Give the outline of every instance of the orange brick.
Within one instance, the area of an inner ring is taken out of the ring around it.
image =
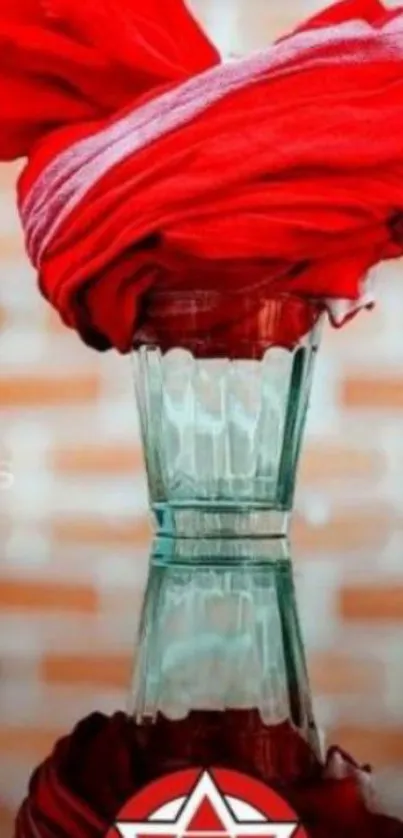
[[[105,545],[121,545],[146,546],[150,542],[152,535],[152,526],[149,518],[145,516],[129,523],[123,522],[108,522],[97,518],[92,520],[90,518],[80,519],[79,518],[56,520],[51,527],[53,537],[56,543],[67,545],[76,544],[88,544],[101,543]]]
[[[14,610],[57,612],[95,613],[98,609],[98,594],[92,585],[78,584],[69,584],[29,580],[17,580],[1,579],[0,584],[0,609],[7,611]]]
[[[103,654],[98,656],[90,655],[48,655],[44,657],[40,669],[42,678],[49,684],[60,684],[72,686],[84,685],[91,685],[103,687],[125,687],[129,682],[133,664],[133,655]]]
[[[24,251],[24,246],[22,232],[20,235],[16,233],[17,234],[0,235],[0,260],[8,260],[16,258],[19,258]]]
[[[0,163],[0,190],[8,190],[15,187],[18,176],[22,169],[24,164],[20,160],[16,163]]]
[[[241,34],[240,41],[245,48],[256,50],[266,48],[269,42],[276,39],[293,30],[297,25],[301,17],[301,12],[296,8],[293,13],[291,9],[279,14],[275,12],[271,4],[261,3],[257,5],[256,0],[251,3],[246,3],[236,4],[239,8],[238,15],[238,30]]]
[[[0,727],[0,754],[10,753],[14,757],[19,755],[30,756],[34,764],[38,763],[46,757],[53,749],[55,742],[66,734],[66,730],[46,728],[19,726],[11,726],[2,724]]]
[[[304,452],[302,458],[299,477],[302,483],[317,483],[335,480],[360,479],[374,479],[382,473],[384,466],[383,458],[380,453],[374,450],[360,450],[350,447],[326,445],[318,443],[307,447]]]
[[[9,838],[13,833],[14,824],[15,816],[15,812],[11,808],[0,802],[0,835],[5,838]],[[0,757],[1,760],[1,754]]]
[[[0,377],[0,406],[5,407],[22,406],[20,407],[35,406],[42,407],[66,404],[71,405],[90,401],[97,398],[100,394],[101,384],[100,375],[94,372],[83,373],[78,371],[67,375],[40,375],[33,373],[28,375],[6,376]]]
[[[385,375],[381,370],[378,375],[368,376],[364,374],[348,375],[342,383],[340,393],[341,404],[346,407],[351,408],[374,408],[397,409],[403,408],[403,376],[397,376]]]
[[[389,767],[403,766],[403,728],[390,728],[359,726],[342,724],[328,731],[327,740],[329,744],[337,744],[353,755],[360,764],[370,764],[379,769]]]
[[[378,506],[355,509],[346,509],[334,514],[329,521],[323,526],[312,524],[296,514],[293,526],[293,540],[296,549],[305,553],[326,552],[336,552],[341,553],[354,550],[371,548],[375,550],[380,549],[386,542],[391,530],[398,522],[391,511]]]
[[[144,595],[143,588],[135,588],[131,589],[127,586],[123,587],[115,588],[110,587],[102,592],[101,609],[103,615],[131,614],[138,618],[141,613],[144,599]]]
[[[342,617],[347,620],[359,620],[392,621],[403,619],[403,586],[398,584],[377,584],[372,585],[358,584],[345,586],[340,589],[338,596],[339,611]]]
[[[384,671],[383,665],[378,661],[367,659],[366,660],[354,658],[346,654],[331,651],[312,655],[309,661],[309,670],[314,694],[323,695],[331,695],[354,694],[379,691],[382,686]]]
[[[44,315],[43,324],[45,331],[51,334],[61,334],[66,333],[66,326],[63,322],[58,312],[51,306],[46,306],[43,313]]]
[[[83,446],[79,445],[54,451],[53,460],[53,465],[56,471],[69,475],[84,473],[99,474],[110,474],[135,473],[143,468],[143,458],[141,449],[135,446],[123,445],[108,446],[94,445]]]

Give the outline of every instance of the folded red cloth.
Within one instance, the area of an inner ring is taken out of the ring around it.
[[[343,0],[260,54],[222,65],[216,50],[180,0],[86,0],[6,1],[0,22],[1,75],[0,82],[0,159],[28,155],[28,165],[19,183],[19,201],[30,255],[38,270],[41,289],[68,325],[77,329],[88,343],[102,350],[111,346],[127,352],[143,323],[155,289],[239,289],[253,298],[256,288],[314,298],[327,303],[336,323],[372,298],[364,278],[375,263],[402,254],[403,166],[403,10],[386,10],[378,0]],[[226,320],[237,324],[238,309],[225,309]]]
[[[133,722],[121,712],[109,718],[97,713],[81,722],[70,736],[58,743],[52,755],[35,773],[30,785],[29,795],[18,814],[14,838],[102,838],[113,823],[122,807],[139,788],[152,778],[146,756],[139,744],[138,730]],[[307,782],[281,788],[281,792],[290,802],[306,827],[310,838],[403,838],[403,823],[373,812],[366,798],[368,771],[360,768],[336,748],[329,753],[327,765],[318,765]],[[285,749],[301,750],[301,744],[293,745],[290,736],[292,729],[285,725],[279,727],[278,735],[283,735]],[[230,763],[233,758],[233,743],[231,739],[228,752]],[[220,764],[225,765],[225,751],[220,753]],[[299,739],[299,734],[295,732],[293,737]]]

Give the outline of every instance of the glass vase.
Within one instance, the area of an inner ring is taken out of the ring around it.
[[[207,291],[188,297],[180,291],[154,301],[149,323],[137,337],[134,372],[151,507],[155,523],[155,535],[140,625],[129,712],[134,716],[147,779],[185,766],[222,764],[258,776],[270,783],[288,784],[309,778],[317,766],[318,742],[297,608],[288,535],[298,461],[320,331],[320,314],[316,306],[288,296],[268,296],[236,299],[237,325],[226,331],[222,328],[223,305],[234,312],[233,301]],[[213,320],[220,309],[220,332],[205,326]]]

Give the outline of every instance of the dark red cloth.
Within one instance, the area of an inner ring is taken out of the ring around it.
[[[32,779],[28,797],[18,814],[14,838],[103,838],[122,807],[136,790],[154,777],[145,752],[139,745],[138,729],[132,721],[121,712],[110,718],[96,713],[80,723],[70,736],[58,743],[51,757],[37,770]],[[343,759],[347,766],[344,779],[333,779],[329,767],[335,752],[330,752],[327,766],[318,764],[309,781],[280,789],[283,796],[287,798],[301,818],[311,838],[403,838],[403,824],[391,818],[370,812],[362,793],[358,767],[350,760]],[[284,730],[284,747],[290,750],[290,729]],[[228,752],[231,767],[234,767],[233,740]],[[220,764],[225,765],[225,753],[221,752]]]
[[[237,357],[261,359],[269,346],[280,346],[288,349],[294,347],[302,336],[312,332],[323,312],[323,307],[296,295],[285,295],[279,292],[270,294],[256,288],[254,293],[246,294],[240,289],[236,292],[219,293],[207,290],[184,293],[154,291],[149,299],[135,335],[134,345],[158,345],[163,352],[174,346],[187,349],[199,357]]]
[[[30,254],[38,269],[40,287],[68,325],[77,329],[88,343],[102,350],[112,346],[128,351],[145,321],[155,289],[237,289],[253,298],[256,292],[289,293],[326,300],[358,300],[366,273],[376,262],[402,254],[401,215],[403,207],[403,10],[386,10],[378,0],[346,0],[315,17],[265,53],[269,65],[192,116],[141,145],[141,132],[132,131],[126,139],[142,146],[111,163],[114,143],[107,148],[95,181],[89,174],[92,165],[83,161],[81,139],[100,140],[107,128],[140,111],[145,102],[163,103],[162,93],[183,89],[187,79],[209,79],[220,70],[218,53],[179,0],[67,0],[5,0],[0,21],[0,159],[28,155],[28,165],[20,181],[19,198]],[[231,297],[224,318],[239,328],[236,297]],[[75,184],[60,162],[70,148]],[[167,116],[182,119],[180,106]],[[224,73],[236,72],[236,62]]]

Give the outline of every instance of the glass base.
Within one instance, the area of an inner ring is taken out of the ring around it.
[[[226,539],[245,538],[283,538],[287,535],[289,519],[288,511],[267,508],[264,504],[261,508],[255,503],[248,505],[223,503],[205,504],[177,504],[156,503],[152,505],[159,535],[172,536],[178,538],[190,539],[222,538]]]

